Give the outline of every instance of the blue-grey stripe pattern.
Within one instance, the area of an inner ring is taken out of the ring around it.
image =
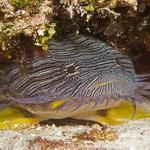
[[[7,96],[16,102],[22,103],[33,104],[33,103],[37,104],[50,102],[60,98],[65,99],[67,103],[71,99],[76,100],[89,99],[101,99],[101,97],[113,97],[124,96],[128,97],[137,90],[138,86],[137,77],[135,73],[133,64],[127,55],[123,54],[118,50],[99,40],[91,37],[80,35],[75,36],[69,36],[63,39],[59,40],[53,40],[49,41],[48,50],[46,56],[37,58],[33,60],[32,69],[27,72],[24,76],[20,78],[19,73],[19,67],[17,66],[10,71],[7,76],[9,83],[9,87],[6,92]]]

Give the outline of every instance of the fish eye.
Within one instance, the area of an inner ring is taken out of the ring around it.
[[[71,65],[67,67],[67,72],[70,73],[74,73],[75,71],[75,66],[73,65]]]

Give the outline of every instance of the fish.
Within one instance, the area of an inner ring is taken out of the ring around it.
[[[150,111],[149,107],[150,100],[146,97],[150,96],[150,84],[147,80],[150,76],[150,74],[136,74],[134,66],[131,60],[128,56],[117,49],[102,41],[96,38],[79,34],[80,35],[70,35],[62,38],[50,40],[48,44],[48,50],[44,56],[37,57],[32,60],[32,69],[29,69],[21,78],[19,72],[19,64],[14,64],[7,72],[3,78],[3,81],[0,77],[0,83],[4,83],[0,87],[0,91],[5,95],[7,100],[12,106],[26,110],[32,114],[38,116],[43,120],[52,119],[58,119],[70,117],[75,118],[82,118],[83,115],[85,119],[90,120],[90,118],[85,118],[84,114],[98,110],[103,110],[113,108],[119,106],[122,101],[129,101],[133,106],[134,109],[133,116],[137,105],[141,105],[145,109]]]

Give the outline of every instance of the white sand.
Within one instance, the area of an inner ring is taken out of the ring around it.
[[[142,119],[144,120],[133,121],[117,126],[115,126],[111,127],[111,131],[112,129],[118,136],[118,138],[114,138],[114,140],[110,141],[106,139],[107,140],[97,140],[95,141],[78,139],[75,135],[80,134],[86,132],[88,133],[92,128],[99,128],[99,132],[102,128],[102,127],[98,125],[94,125],[90,126],[86,125],[68,125],[56,127],[55,125],[49,126],[48,125],[38,126],[22,130],[16,131],[12,131],[8,130],[0,131],[0,149],[5,150],[25,150],[29,149],[36,150],[44,150],[44,149],[48,150],[52,149],[57,150],[55,149],[62,150],[60,149],[73,150],[84,150],[88,149],[93,150],[99,150],[103,149],[112,150],[150,150],[150,119]],[[34,139],[38,138],[36,137],[40,138],[33,142],[29,142],[29,140]],[[101,134],[99,133],[97,132],[97,134]]]

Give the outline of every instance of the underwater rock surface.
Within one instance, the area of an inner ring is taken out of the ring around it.
[[[4,0],[0,2],[0,60],[9,60],[24,62],[33,51],[46,50],[47,46],[48,39],[51,39],[54,34],[59,35],[64,35],[77,32],[84,33],[89,33],[110,44],[130,54],[135,61],[137,66],[139,64],[136,62],[141,62],[146,66],[150,64],[149,59],[143,60],[143,58],[148,58],[150,50],[150,9],[150,0],[82,0],[63,0],[57,1],[53,0],[49,1],[48,0],[40,1],[31,1],[25,0],[21,1],[17,0]],[[143,64],[141,68],[138,67],[137,71],[142,72],[146,68],[147,71],[148,67],[143,68]]]
[[[58,126],[58,127],[54,125],[50,126],[44,126],[46,125],[41,126],[33,127],[23,130],[17,131],[0,131],[0,149],[23,150],[27,149],[32,150],[37,150],[35,149],[41,150],[45,149],[64,150],[62,149],[68,150],[75,149],[73,150],[84,149],[88,149],[92,150],[101,149],[113,150],[111,149],[119,150],[134,149],[139,150],[143,149],[148,150],[150,146],[150,139],[149,141],[150,133],[150,119],[144,119],[146,120],[133,121],[119,126],[111,127],[104,127],[97,125],[72,125]]]

